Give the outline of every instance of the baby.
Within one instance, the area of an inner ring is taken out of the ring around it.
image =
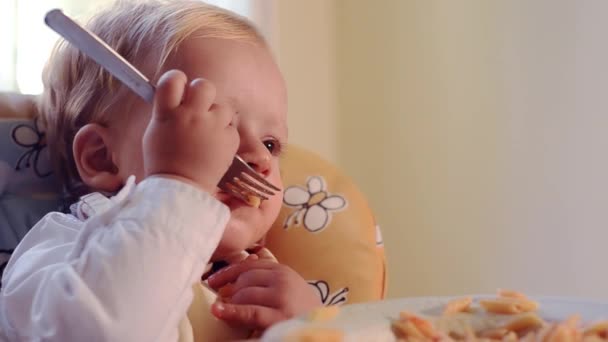
[[[193,297],[192,286],[198,283],[210,261],[238,260],[209,277],[208,285],[216,290],[227,288],[224,300],[215,302],[210,309],[214,316],[234,326],[260,331],[277,322],[305,312],[321,304],[315,290],[291,268],[253,254],[242,261],[238,256],[261,241],[278,215],[283,196],[279,193],[255,208],[218,190],[216,186],[237,153],[268,181],[280,187],[279,158],[287,139],[287,97],[284,81],[264,39],[249,22],[229,12],[194,0],[118,2],[93,18],[87,26],[158,85],[153,105],[147,104],[82,53],[66,43],[59,43],[45,71],[40,115],[46,128],[49,149],[68,195],[76,200],[69,215],[53,211],[35,225],[16,249],[4,273],[0,298],[0,329],[10,340],[103,341],[168,341],[185,340],[181,330]]]

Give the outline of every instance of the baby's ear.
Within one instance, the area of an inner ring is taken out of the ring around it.
[[[98,124],[87,124],[78,131],[74,139],[73,146],[73,153],[78,172],[83,182],[95,191],[113,192],[119,190],[122,184],[122,180],[113,161],[110,143],[110,135],[108,129]]]

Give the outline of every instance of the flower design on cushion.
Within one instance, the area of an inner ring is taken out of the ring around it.
[[[319,293],[322,302],[325,306],[336,305],[341,305],[347,301],[347,297],[349,290],[348,286],[341,289],[335,292],[330,294],[330,290],[329,285],[326,281],[320,280],[318,281],[308,281],[309,284],[317,289]]]
[[[34,120],[33,126],[26,124],[18,124],[12,131],[12,138],[15,143],[20,146],[29,149],[20,156],[14,169],[19,170],[32,167],[36,175],[41,178],[51,175],[52,171],[43,168],[48,165],[48,161],[44,161],[40,159],[40,155],[47,146],[46,143],[45,135],[39,128],[37,124],[37,120]]]
[[[344,209],[347,205],[346,199],[342,196],[329,193],[326,188],[326,183],[323,177],[319,176],[312,176],[307,181],[306,188],[298,186],[290,186],[285,190],[283,202],[286,206],[298,208],[286,218],[283,228],[287,228],[295,223],[297,225],[302,223],[307,230],[311,232],[318,232],[324,229],[331,221],[331,212],[338,211]]]

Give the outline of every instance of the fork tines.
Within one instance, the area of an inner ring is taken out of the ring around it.
[[[276,191],[281,191],[278,187],[267,181],[262,175],[257,172],[242,159],[238,156],[235,156],[233,163],[227,173],[222,179],[219,184],[220,188],[234,196],[248,203],[252,203],[252,197],[256,197],[262,200],[268,200],[269,197],[274,195]]]

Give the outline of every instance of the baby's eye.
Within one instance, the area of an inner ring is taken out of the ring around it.
[[[265,146],[270,152],[271,154],[276,155],[280,154],[281,146],[279,142],[277,140],[273,139],[269,139],[264,141],[263,142]]]

